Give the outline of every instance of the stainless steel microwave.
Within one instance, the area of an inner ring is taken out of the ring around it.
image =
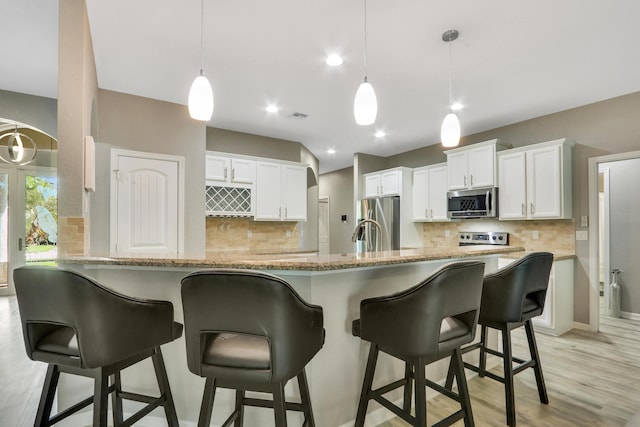
[[[498,216],[498,187],[491,188],[455,191],[451,191],[447,192],[447,214],[449,218],[454,219],[479,218],[490,218]]]

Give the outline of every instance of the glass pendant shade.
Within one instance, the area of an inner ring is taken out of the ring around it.
[[[460,127],[460,123],[455,113],[452,112],[447,115],[443,121],[441,129],[441,142],[444,147],[456,147],[459,143],[461,132]]]
[[[24,146],[21,138],[19,133],[15,133],[12,141],[8,142],[8,150],[10,158],[12,162],[18,163],[22,162],[24,154]]]
[[[359,87],[356,94],[354,102],[354,115],[357,125],[370,125],[374,123],[377,115],[377,100],[373,86],[365,79]]]
[[[188,101],[188,107],[191,118],[202,121],[209,121],[212,115],[214,104],[212,88],[207,78],[200,74],[194,81],[189,92]]]

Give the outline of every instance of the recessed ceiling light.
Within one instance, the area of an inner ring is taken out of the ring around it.
[[[330,54],[326,59],[326,64],[332,66],[339,66],[343,64],[343,58],[336,54]]]
[[[453,103],[451,106],[451,110],[456,111],[462,110],[465,107],[460,103]]]
[[[329,154],[335,154],[336,152],[336,150],[334,149],[328,149],[327,152]]]
[[[279,111],[279,108],[275,105],[269,105],[266,107],[266,111],[271,113],[275,113]]]
[[[386,136],[386,132],[385,132],[381,130],[380,130],[376,132],[375,135],[376,138],[382,138]]]

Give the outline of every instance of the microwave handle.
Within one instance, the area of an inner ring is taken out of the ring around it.
[[[493,210],[491,204],[490,190],[487,190],[485,198],[485,206],[486,206],[488,211],[492,211]]]

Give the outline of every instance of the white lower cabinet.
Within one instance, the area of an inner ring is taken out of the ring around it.
[[[554,335],[561,335],[573,328],[574,306],[574,259],[564,259],[554,261],[550,275],[549,284],[545,301],[545,307],[543,313],[539,316],[533,319],[534,327],[537,331]],[[502,268],[515,261],[515,259],[505,258],[499,258],[498,267]]]
[[[303,165],[286,164],[267,162],[257,162],[256,169],[256,203],[255,220],[278,221],[307,221],[307,168]]]

